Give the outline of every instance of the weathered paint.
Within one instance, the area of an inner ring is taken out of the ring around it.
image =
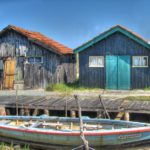
[[[123,144],[136,142],[150,139],[150,124],[131,122],[121,121],[102,119],[82,119],[86,122],[91,122],[108,123],[114,125],[124,125],[122,126],[127,125],[134,126],[131,128],[124,128],[120,129],[118,128],[114,129],[108,128],[110,129],[104,129],[89,131],[84,131],[84,133],[86,137],[89,142],[89,145],[95,147],[114,145],[119,145]],[[42,143],[61,146],[61,145],[68,146],[77,146],[81,145],[80,133],[79,131],[69,130],[62,130],[42,129],[38,128],[22,127],[18,127],[7,125],[3,125],[1,122],[0,127],[0,134],[1,136],[13,138],[26,141]],[[64,118],[48,117],[43,117],[43,119],[53,120],[57,119],[63,121],[79,121],[79,119]],[[30,118],[37,119],[42,119],[42,117],[12,117],[7,116],[3,118],[17,118],[32,119]]]
[[[111,56],[106,56],[106,88],[109,89],[121,89],[126,90],[130,89],[130,65],[131,67],[130,60],[130,56],[113,56],[109,55]]]
[[[109,89],[118,89],[118,60],[117,56],[106,56],[106,88]]]
[[[84,50],[86,50],[86,49],[94,44],[95,44],[100,41],[103,40],[109,36],[115,33],[115,32],[119,32],[125,35],[131,39],[142,45],[147,48],[150,49],[150,46],[147,41],[140,37],[136,34],[130,31],[122,26],[118,25],[117,25],[104,32],[101,34],[97,36],[91,40],[78,47],[74,50],[76,54],[77,53],[78,53]]]
[[[135,89],[144,88],[150,86],[150,75],[149,77],[150,71],[150,62],[149,60],[148,65],[149,67],[142,68],[138,68],[132,67],[132,56],[146,56],[150,57],[150,52],[148,48],[131,39],[125,35],[120,32],[116,32],[101,41],[100,41],[87,48],[83,51],[79,52],[79,80],[81,85],[91,87],[95,87],[106,88],[106,56],[110,55],[119,56],[130,56],[130,60],[131,64],[130,69],[130,87],[131,89]],[[96,68],[89,67],[89,56],[104,56],[105,60],[104,65],[104,67]]]
[[[55,54],[53,48],[51,51],[31,41],[26,37],[12,30],[9,30],[0,35],[0,57],[4,62],[7,57],[15,58],[17,62],[16,66],[15,77],[15,81],[24,81],[24,84],[25,88],[44,88],[47,84],[56,83],[61,83],[65,82],[70,83],[75,81],[76,76],[76,72],[74,55],[70,54],[62,55],[56,53]],[[34,64],[30,64],[26,63],[26,59],[29,57],[42,57],[43,59],[43,63]]]
[[[118,69],[117,67],[118,71],[118,89],[129,90],[130,88],[130,80],[131,82],[130,77],[131,79],[130,73],[130,69],[131,65],[130,60],[130,56],[118,56]]]

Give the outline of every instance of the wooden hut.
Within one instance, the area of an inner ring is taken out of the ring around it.
[[[92,87],[96,87],[108,89],[118,89],[116,90],[125,89],[123,90],[132,89],[138,89],[145,88],[150,86],[150,63],[149,59],[150,55],[150,46],[149,42],[140,36],[126,28],[120,25],[116,25],[108,30],[82,45],[75,49],[75,53],[78,53],[79,57],[79,78],[80,84],[85,86]]]
[[[72,49],[69,48],[45,36],[40,33],[27,30],[11,25],[9,25],[0,32],[0,84],[2,88],[9,89],[13,89],[16,84],[21,85],[18,87],[27,89],[36,88],[44,88],[48,84],[61,83],[65,82],[66,83],[72,83],[75,79],[76,74],[75,71],[75,58]]]

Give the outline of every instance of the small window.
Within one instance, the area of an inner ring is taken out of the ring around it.
[[[43,63],[43,58],[41,57],[29,57],[28,60],[28,62],[32,64],[39,63]]]
[[[148,67],[148,56],[133,56],[132,61],[132,66],[135,67]]]
[[[28,60],[29,63],[34,64],[34,57],[29,57]]]
[[[35,57],[35,63],[42,63],[43,62],[42,57]]]
[[[104,57],[102,56],[89,56],[89,67],[104,67]]]

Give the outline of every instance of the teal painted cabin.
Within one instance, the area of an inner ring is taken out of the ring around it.
[[[149,59],[150,55],[150,46],[149,42],[140,36],[126,28],[120,25],[116,25],[108,30],[82,45],[75,49],[74,52],[79,55],[79,81],[81,85],[89,87],[97,87],[107,89],[123,90],[136,89],[140,89],[150,87],[150,63]]]

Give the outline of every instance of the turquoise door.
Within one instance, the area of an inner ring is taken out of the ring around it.
[[[125,90],[130,89],[130,56],[106,56],[106,88],[109,89],[117,89],[122,90],[120,89]]]
[[[111,89],[117,89],[118,85],[117,87],[117,81],[118,83],[117,78],[117,56],[106,56],[106,88]]]

